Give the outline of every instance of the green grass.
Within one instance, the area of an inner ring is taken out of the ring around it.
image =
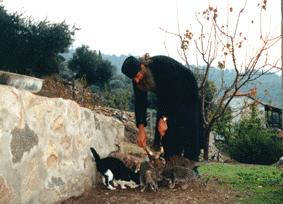
[[[127,148],[124,148],[125,151],[129,151],[139,153],[142,151],[139,151]]]
[[[222,183],[231,184],[230,188],[241,191],[246,192],[250,192],[253,194],[248,199],[240,201],[238,199],[237,202],[246,203],[283,203],[283,172],[280,173],[279,169],[272,167],[260,165],[254,165],[250,166],[246,165],[235,165],[216,163],[212,163],[212,165],[202,166],[198,168],[204,179],[205,178],[209,177],[213,179],[217,178],[221,184]]]

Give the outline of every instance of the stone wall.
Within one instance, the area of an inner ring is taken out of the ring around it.
[[[95,164],[92,159],[93,157],[89,149],[90,146],[94,147],[102,157],[106,156],[109,152],[114,150],[116,143],[120,143],[124,136],[124,127],[121,122],[113,118],[97,114],[88,109],[81,107],[73,101],[56,98],[41,97],[28,92],[4,85],[0,85],[0,203],[58,203],[72,196],[78,196],[91,187],[96,177]]]

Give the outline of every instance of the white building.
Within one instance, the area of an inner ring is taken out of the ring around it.
[[[257,106],[259,110],[261,113],[259,117],[266,117],[268,113],[270,116],[274,115],[269,121],[269,125],[272,127],[276,127],[281,129],[282,124],[281,115],[282,113],[280,108],[269,105],[259,101],[248,94],[243,92],[237,91],[235,95],[231,101],[230,101],[229,105],[232,111],[232,113],[234,117],[231,121],[235,122],[239,121],[242,115],[245,115],[251,112],[250,104],[256,103],[258,104]],[[233,92],[227,94],[226,98],[224,101],[224,103],[228,100],[233,93]],[[276,117],[276,121],[271,119]]]

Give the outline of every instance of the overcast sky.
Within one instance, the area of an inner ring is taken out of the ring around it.
[[[183,33],[192,26],[195,33],[199,32],[200,28],[196,22],[195,12],[202,12],[207,8],[209,2],[213,7],[217,6],[219,13],[219,22],[223,21],[224,25],[227,20],[227,8],[233,7],[233,10],[229,16],[231,30],[234,30],[236,19],[240,10],[245,4],[245,0],[231,0],[228,4],[226,0],[144,0],[141,1],[135,0],[41,0],[2,0],[6,9],[11,12],[18,11],[25,12],[26,16],[31,16],[37,20],[42,20],[46,18],[53,22],[62,22],[64,19],[70,25],[76,24],[76,27],[81,28],[76,34],[75,48],[84,44],[90,46],[91,49],[99,50],[105,54],[112,54],[119,55],[123,54],[142,55],[148,52],[151,56],[158,55],[168,55],[164,45],[164,41],[171,57],[180,60],[177,53],[180,46],[178,37],[166,33],[158,28],[160,27],[174,33],[178,33],[177,14],[181,33]],[[249,0],[245,10],[239,23],[239,31],[249,37],[253,49],[257,49],[259,34],[259,9],[256,5],[261,1],[257,0]],[[280,35],[280,27],[281,17],[280,0],[268,0],[267,9],[262,20],[263,24],[262,28],[264,32],[270,31],[274,31],[274,36]],[[271,58],[278,59],[280,56],[280,41],[277,46],[270,52]],[[189,61],[195,63],[196,55],[193,47],[190,46]]]

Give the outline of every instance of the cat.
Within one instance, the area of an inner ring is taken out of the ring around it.
[[[108,189],[113,190],[115,190],[119,183],[122,189],[126,189],[126,185],[130,187],[131,188],[135,188],[139,186],[140,182],[140,178],[139,172],[136,173],[132,171],[127,167],[126,167],[124,163],[118,159],[113,157],[108,157],[101,159],[97,152],[96,152],[94,148],[90,147],[90,149],[95,159],[96,163],[97,171],[102,175],[104,179],[104,183]],[[111,180],[113,183],[114,187],[110,184]]]
[[[141,163],[140,168],[140,178],[141,192],[143,192],[146,188],[148,186],[155,192],[159,191],[158,190],[158,186],[157,181],[161,181],[162,180],[161,173],[163,169],[165,166],[165,161],[161,156],[158,160],[163,162],[163,163],[159,168],[155,168],[153,164],[155,161],[152,157],[151,159],[153,160],[149,161],[145,161]]]
[[[194,169],[194,168],[199,166],[208,164],[210,161],[214,159],[214,157],[213,157],[210,159],[202,162],[198,162],[191,160],[188,159],[184,157],[180,156],[173,155],[167,158],[166,159],[166,163],[165,168],[173,167],[176,166],[180,166],[185,167],[190,169]]]
[[[192,170],[188,168],[180,166],[173,166],[175,167],[164,168],[161,174],[161,175],[164,179],[169,181],[169,187],[173,189],[175,186],[176,182],[179,182],[184,184],[183,186],[182,184],[182,189],[186,189],[193,179],[197,181],[198,183],[203,185],[207,185],[209,178],[205,181],[203,181],[199,180],[195,172]]]
[[[128,154],[126,153],[122,153],[121,150],[120,146],[117,144],[116,143],[117,149],[117,150],[112,152],[108,154],[109,157],[113,157],[118,159],[122,161],[125,165],[133,171],[137,173],[139,171],[140,167],[140,163]]]

